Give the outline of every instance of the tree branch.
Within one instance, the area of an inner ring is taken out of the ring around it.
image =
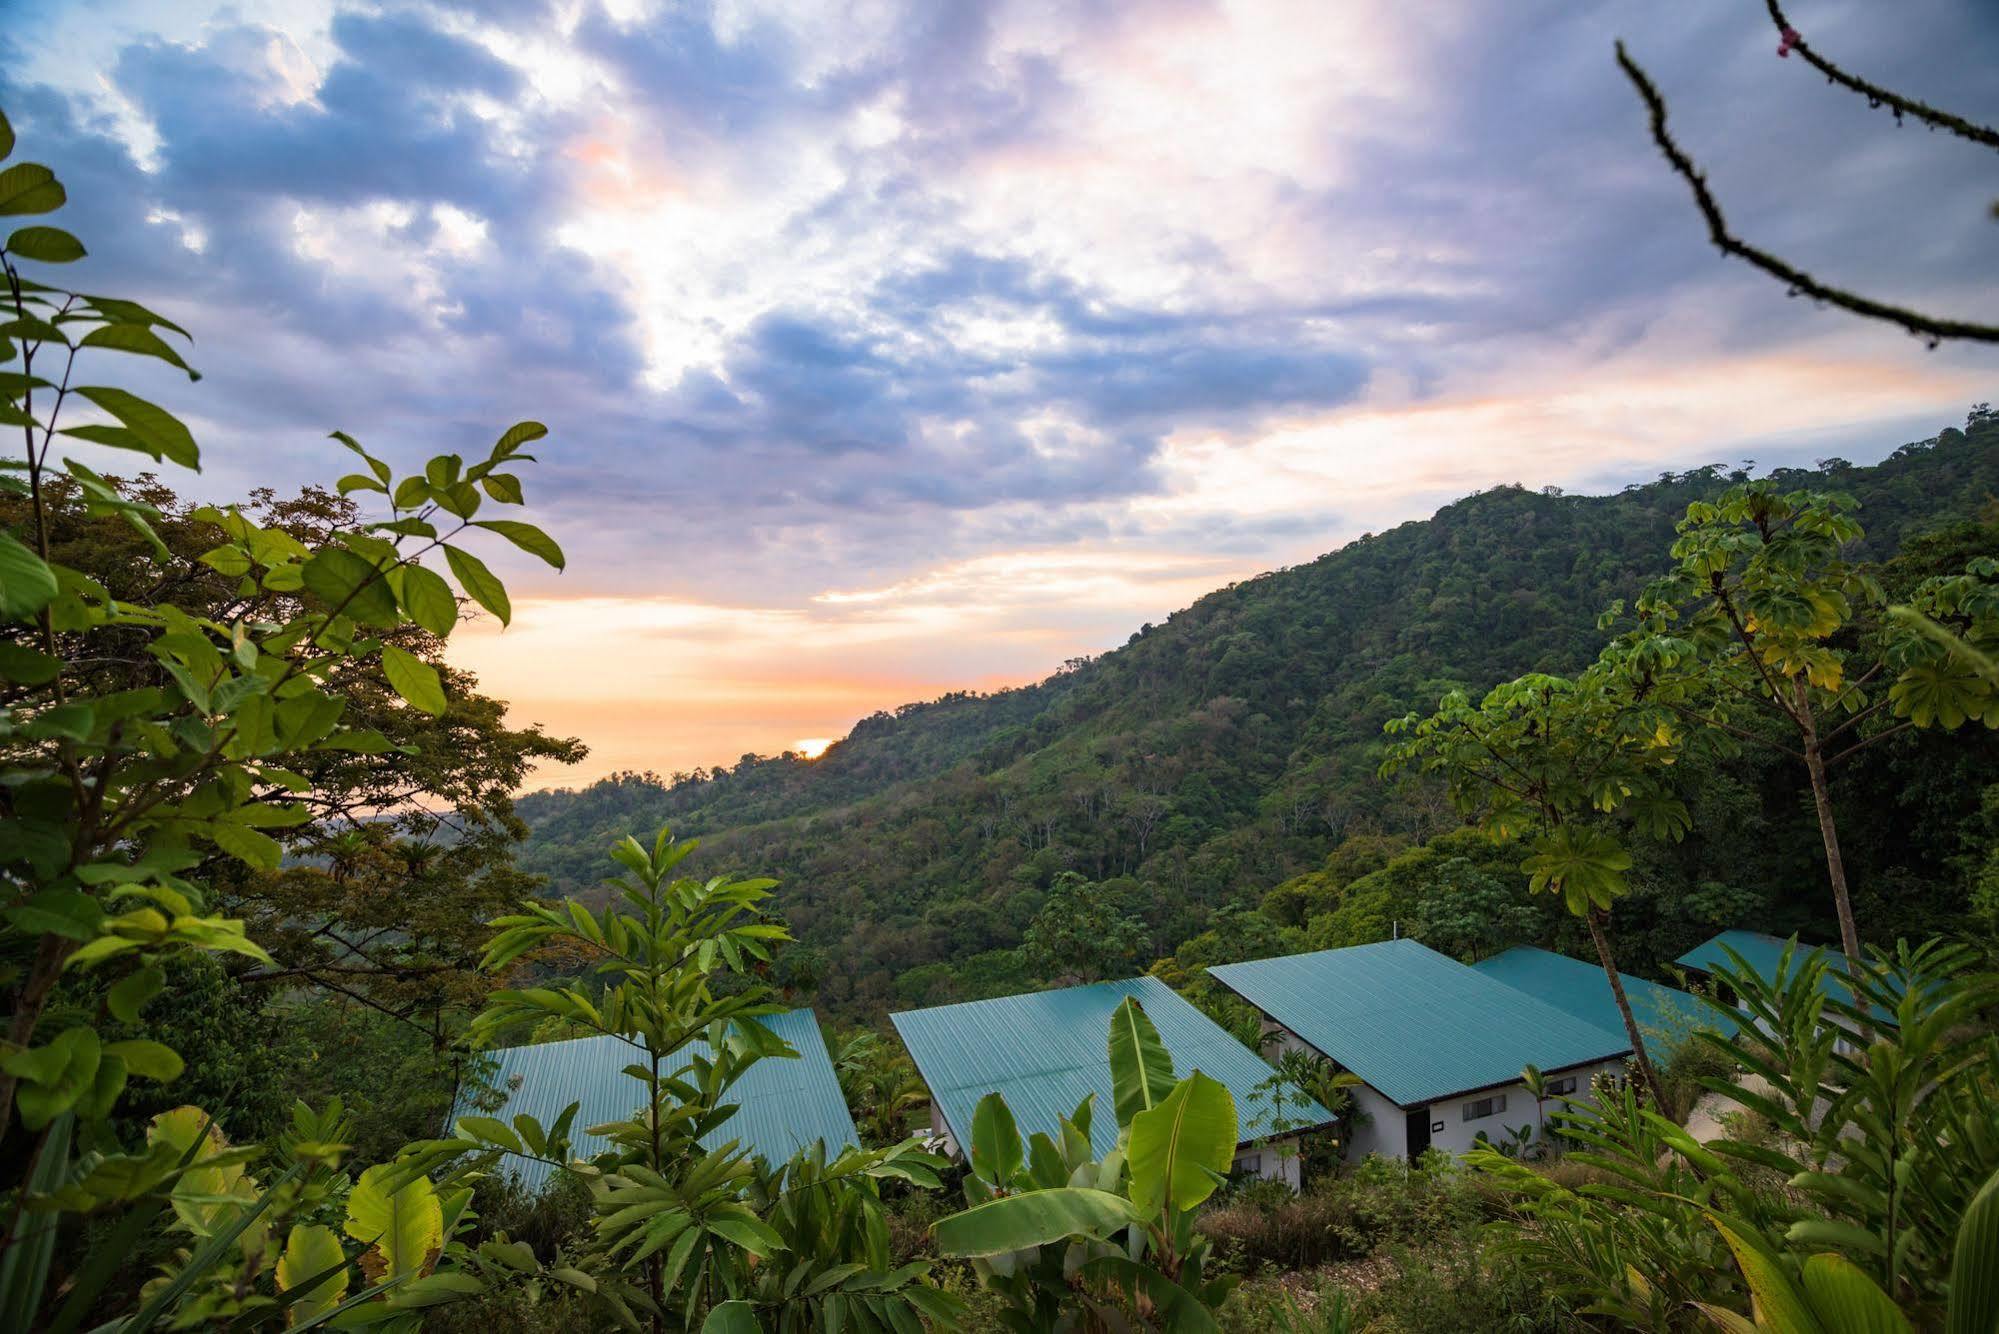
[[[1934,128],[1945,130],[1959,137],[1999,150],[1999,131],[1943,111],[1852,75],[1820,55],[1799,35],[1782,10],[1778,0],[1765,0],[1772,21],[1788,45],[1830,81],[1867,98],[1871,106],[1888,108],[1898,119],[1908,116]]]
[[[1789,285],[1794,294],[1801,294],[1859,316],[1897,325],[1912,334],[1928,339],[1932,346],[1946,338],[1999,343],[1999,326],[1938,318],[1907,308],[1892,305],[1826,284],[1778,256],[1744,242],[1729,231],[1718,202],[1708,188],[1702,171],[1668,133],[1666,104],[1655,85],[1619,42],[1616,48],[1616,60],[1634,86],[1648,110],[1652,139],[1674,170],[1686,181],[1709,230],[1710,241],[1725,255],[1734,255]]]

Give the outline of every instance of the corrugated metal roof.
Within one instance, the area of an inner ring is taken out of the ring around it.
[[[1712,974],[1718,966],[1730,963],[1723,947],[1734,950],[1757,976],[1768,982],[1775,979],[1783,953],[1794,941],[1754,931],[1735,929],[1721,932],[1676,960],[1680,967]],[[1820,990],[1829,999],[1851,1003],[1854,991],[1843,976],[1846,966],[1844,952],[1832,946],[1813,946],[1798,941],[1793,957],[1790,976],[1795,976],[1814,953],[1822,954],[1829,965],[1821,977]],[[1892,1011],[1871,1003],[1867,1008],[1876,1019],[1893,1019]]]
[[[1623,1022],[1602,966],[1543,949],[1522,945],[1471,965],[1474,970],[1615,1034],[1623,1032]],[[1620,972],[1620,977],[1634,1016],[1655,1057],[1663,1057],[1701,1027],[1714,1027],[1719,1021],[1714,1011],[1690,993]]]
[[[1213,967],[1208,971],[1287,1029],[1401,1106],[1414,1106],[1457,1093],[1514,1082],[1528,1063],[1549,1071],[1615,1058],[1630,1051],[1626,1039],[1515,989],[1410,940],[1405,939]]]
[[[702,1141],[709,1149],[734,1138],[755,1154],[781,1163],[801,1148],[823,1139],[830,1154],[860,1142],[812,1010],[801,1009],[763,1017],[761,1022],[800,1054],[797,1059],[770,1056],[755,1062],[729,1092],[739,1108],[729,1121]],[[604,1138],[584,1134],[585,1128],[629,1117],[644,1101],[644,1085],[623,1071],[643,1054],[615,1037],[593,1036],[491,1051],[500,1064],[493,1082],[508,1095],[504,1107],[490,1114],[507,1120],[524,1111],[548,1127],[572,1101],[581,1104],[572,1126],[573,1156],[588,1158],[608,1147]],[[539,1187],[551,1171],[545,1164],[508,1155],[509,1165],[530,1188]],[[679,1051],[664,1069],[675,1070],[711,1050],[699,1039]],[[475,1112],[462,1097],[453,1117]]]
[[[890,1016],[958,1142],[966,1144],[976,1103],[989,1092],[1000,1091],[1023,1134],[1057,1131],[1059,1121],[1091,1093],[1099,1095],[1092,1119],[1092,1146],[1100,1156],[1114,1148],[1118,1137],[1108,1056],[1109,1020],[1127,996],[1135,998],[1159,1032],[1180,1077],[1197,1070],[1229,1087],[1236,1103],[1241,1142],[1268,1134],[1273,1125],[1269,1094],[1256,1091],[1273,1073],[1269,1065],[1158,978],[1150,976],[903,1012]],[[1332,1116],[1315,1103],[1285,1106],[1287,1127],[1327,1124]]]

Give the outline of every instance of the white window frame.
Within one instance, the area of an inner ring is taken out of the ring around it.
[[[1573,1074],[1549,1080],[1545,1089],[1546,1096],[1565,1096],[1575,1093],[1579,1086],[1579,1078]]]
[[[1506,1094],[1498,1093],[1480,1099],[1470,1100],[1462,1105],[1463,1121],[1467,1122],[1503,1115],[1506,1109]]]

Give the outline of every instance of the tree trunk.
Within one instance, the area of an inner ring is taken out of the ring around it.
[[[1802,678],[1793,678],[1793,699],[1802,740],[1805,763],[1810,777],[1819,827],[1824,845],[1827,868],[1834,896],[1843,949],[1851,966],[1858,967],[1862,962],[1862,951],[1851,903],[1831,802],[1823,754],[1805,683]]]
[[[1645,1046],[1643,1035],[1636,1022],[1616,967],[1606,926],[1608,913],[1599,908],[1591,907],[1586,918],[1595,945],[1632,1047],[1632,1054],[1643,1085],[1654,1107],[1663,1111],[1665,1106],[1660,1083]]]
[[[30,1047],[39,1020],[62,971],[62,965],[69,952],[68,944],[62,936],[45,933],[40,940],[35,960],[15,997],[14,1009],[8,1024],[7,1040],[14,1048]],[[12,1124],[11,1116],[18,1085],[17,1076],[0,1072],[0,1135]]]

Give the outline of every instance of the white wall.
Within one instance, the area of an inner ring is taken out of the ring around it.
[[[1370,1086],[1361,1085],[1350,1089],[1358,1115],[1343,1156],[1347,1161],[1357,1162],[1371,1154],[1392,1158],[1405,1158],[1407,1153],[1406,1111]]]
[[[1432,1130],[1431,1146],[1459,1155],[1472,1148],[1481,1130],[1495,1143],[1506,1137],[1506,1132],[1522,1126],[1535,1126],[1539,1136],[1541,1115],[1559,1110],[1561,1099],[1548,1099],[1543,1107],[1538,1109],[1534,1098],[1524,1085],[1517,1083],[1432,1104],[1429,1109],[1432,1127],[1441,1121],[1443,1130]],[[1625,1072],[1621,1060],[1559,1072],[1560,1077],[1575,1076],[1579,1082],[1575,1093],[1564,1096],[1573,1100],[1587,1099],[1594,1079],[1599,1073],[1620,1076]],[[1463,1119],[1466,1104],[1504,1095],[1506,1102],[1505,1111],[1473,1121]]]
[[[1239,1149],[1232,1163],[1232,1172],[1250,1171],[1263,1179],[1281,1181],[1295,1192],[1301,1188],[1302,1170],[1299,1140],[1294,1135]]]

